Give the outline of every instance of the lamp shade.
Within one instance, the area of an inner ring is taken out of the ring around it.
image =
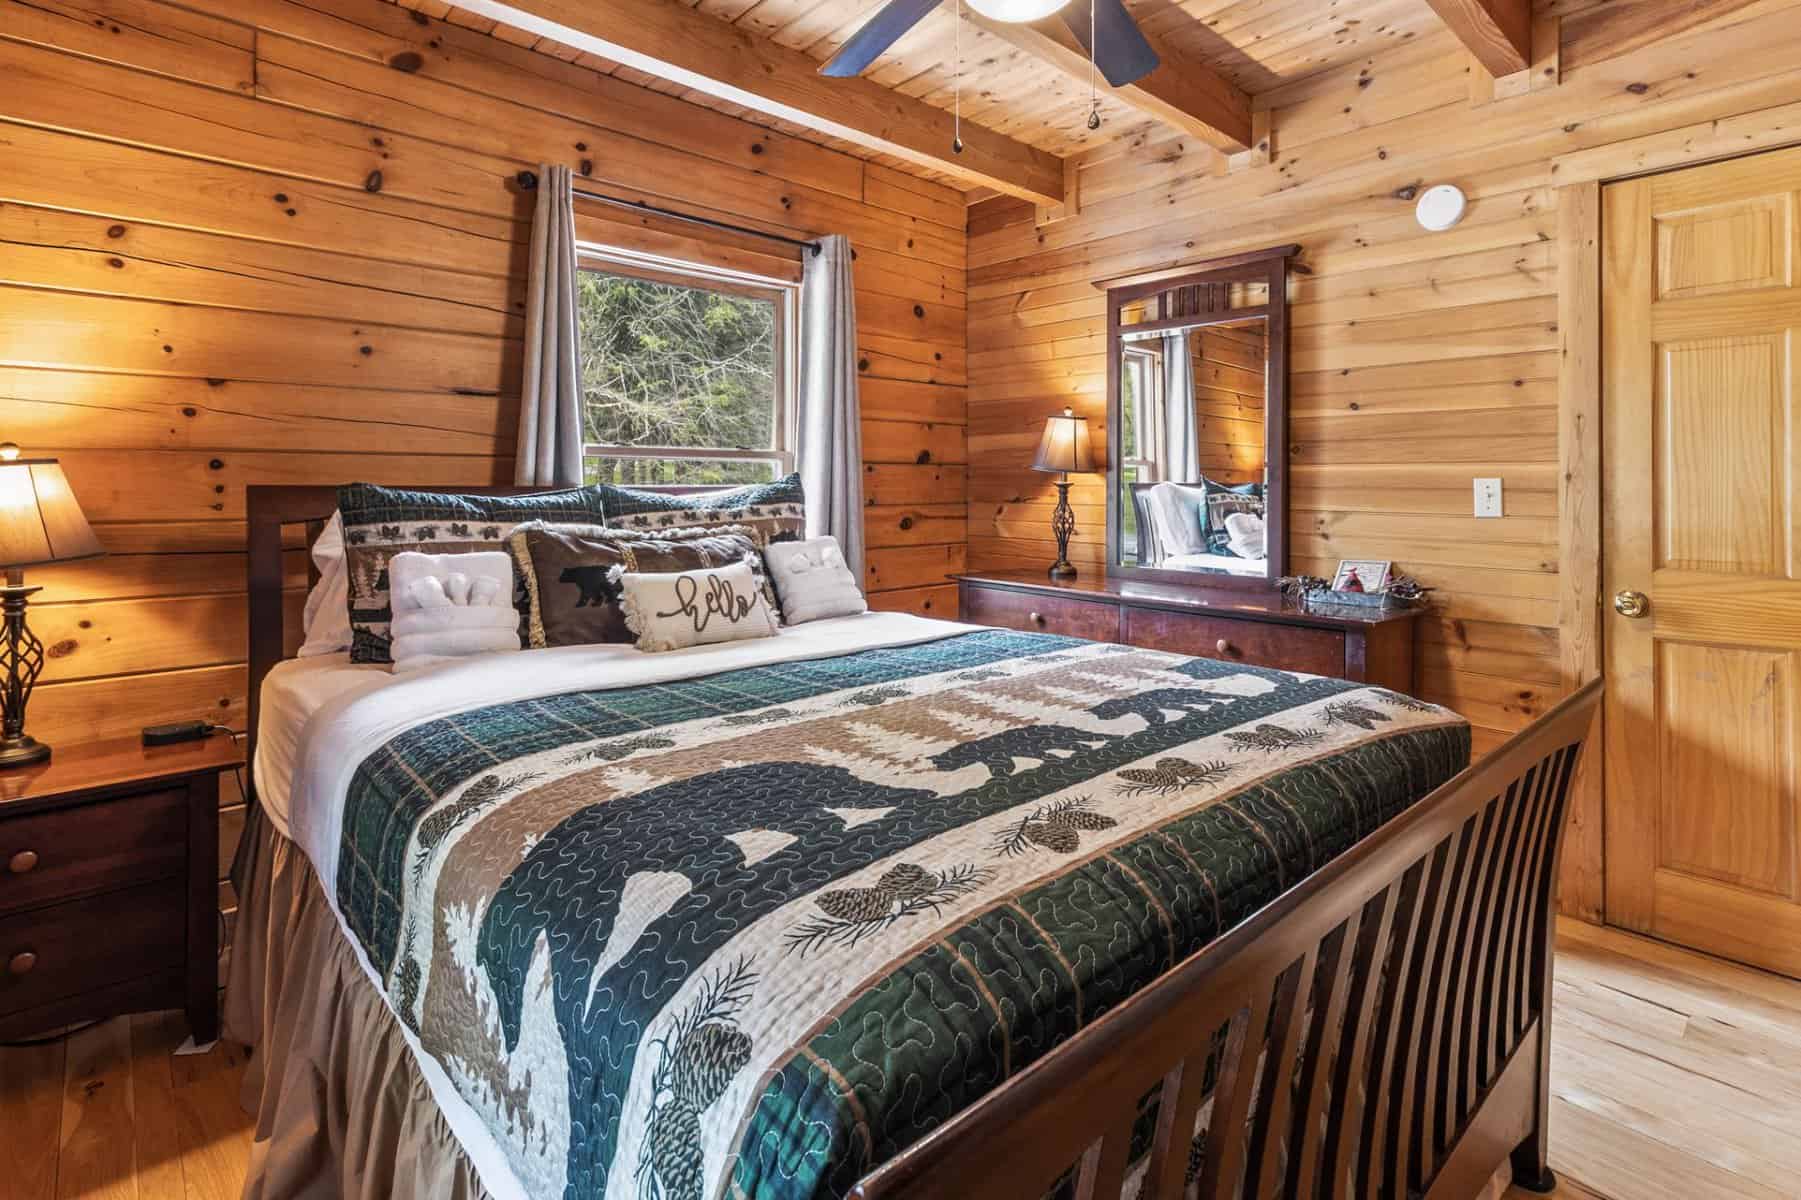
[[[1072,409],[1065,408],[1063,414],[1047,417],[1033,466],[1035,470],[1050,472],[1092,472],[1094,468],[1087,418],[1075,416]]]
[[[56,459],[14,459],[0,461],[0,567],[14,568],[97,556],[106,553],[82,512]]]

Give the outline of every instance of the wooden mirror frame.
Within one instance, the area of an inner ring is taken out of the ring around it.
[[[1287,494],[1288,475],[1289,327],[1287,286],[1291,260],[1301,248],[1291,244],[1214,259],[1170,270],[1100,284],[1107,289],[1107,362],[1106,576],[1180,584],[1194,587],[1268,591],[1287,570],[1288,531]],[[1247,576],[1124,565],[1120,560],[1122,518],[1119,480],[1121,441],[1114,433],[1121,427],[1121,373],[1120,336],[1123,331],[1148,331],[1163,328],[1194,328],[1238,322],[1259,317],[1265,318],[1268,353],[1265,372],[1266,575]],[[1202,312],[1121,326],[1121,309],[1144,297],[1195,284],[1268,283],[1268,302],[1264,305]]]

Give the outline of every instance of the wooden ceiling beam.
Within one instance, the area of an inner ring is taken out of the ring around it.
[[[1110,95],[1138,111],[1231,155],[1244,151],[1253,143],[1250,96],[1207,66],[1170,51],[1159,39],[1149,38],[1162,63],[1154,72],[1130,85],[1108,89]],[[970,11],[970,19],[994,36],[1046,62],[1084,86],[1091,79],[1088,53],[1059,16],[1032,23],[1007,23],[990,20]]]
[[[1532,0],[1425,0],[1429,5],[1491,75],[1499,78],[1527,68],[1531,62],[1531,50]]]
[[[457,0],[460,9],[589,52],[688,88],[960,179],[967,186],[985,186],[1038,203],[1056,203],[1062,200],[1064,172],[1061,158],[966,121],[962,126],[963,152],[953,152],[952,114],[864,79],[830,79],[818,74],[818,64],[807,56],[670,0]]]

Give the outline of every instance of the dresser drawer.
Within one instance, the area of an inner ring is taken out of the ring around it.
[[[0,820],[0,914],[49,902],[181,874],[186,862],[187,791],[177,788]]]
[[[1114,604],[965,584],[961,596],[963,621],[1031,632],[1043,632],[1106,642],[1119,642],[1120,609]]]
[[[1326,676],[1342,676],[1345,671],[1345,636],[1343,632],[1246,620],[1143,609],[1125,610],[1126,642],[1135,646]]]
[[[0,1016],[184,964],[186,949],[185,880],[172,879],[0,918]]]

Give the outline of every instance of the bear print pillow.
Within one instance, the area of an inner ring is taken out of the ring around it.
[[[514,529],[506,541],[523,578],[527,600],[527,643],[531,647],[605,643],[623,644],[636,641],[623,612],[617,573],[669,573],[729,565],[757,555],[761,545],[753,529],[736,526],[644,532],[532,522]],[[773,593],[759,570],[756,580],[774,609]]]

